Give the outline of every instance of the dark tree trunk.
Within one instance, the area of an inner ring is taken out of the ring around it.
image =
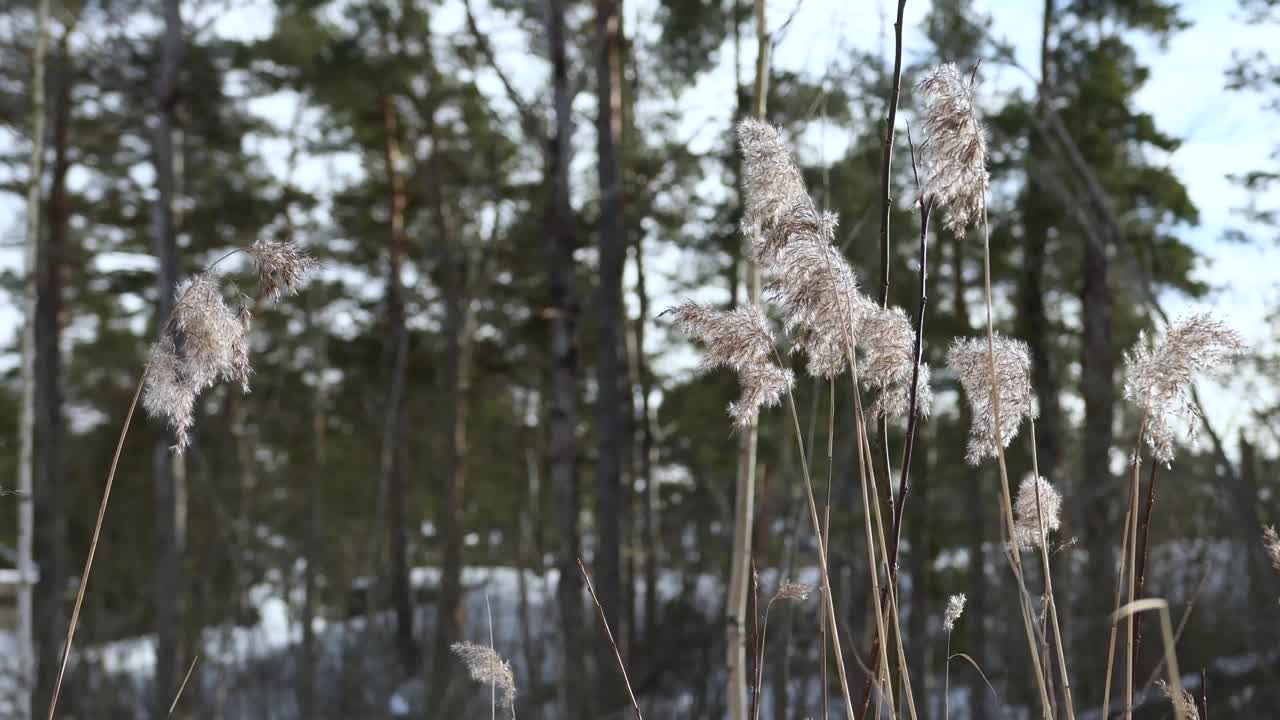
[[[1051,342],[1051,330],[1045,304],[1046,235],[1041,227],[1027,231],[1023,246],[1024,255],[1017,293],[1017,336],[1027,342],[1031,352],[1031,375],[1041,414],[1036,422],[1037,430],[1038,466],[1042,475],[1054,482],[1061,482],[1056,473],[1060,460],[1063,425],[1059,395],[1060,389],[1053,360],[1054,351]]]
[[[1081,291],[1083,332],[1081,363],[1081,391],[1085,404],[1085,425],[1080,487],[1086,498],[1084,535],[1089,559],[1088,586],[1094,588],[1115,588],[1114,548],[1118,547],[1114,529],[1112,505],[1123,507],[1114,491],[1117,487],[1109,470],[1113,433],[1115,359],[1112,334],[1112,295],[1108,282],[1108,261],[1103,250],[1091,242],[1084,241],[1083,285]],[[1087,593],[1095,602],[1089,615],[1096,619],[1088,629],[1091,640],[1087,645],[1101,647],[1104,640],[1105,619],[1111,610],[1111,595],[1110,591]]]
[[[596,412],[597,456],[596,479],[596,520],[598,544],[594,578],[601,606],[616,638],[627,637],[621,625],[622,602],[621,548],[625,522],[622,477],[628,403],[623,401],[623,390],[627,385],[622,340],[622,273],[626,250],[618,140],[621,132],[620,99],[621,16],[618,0],[597,0],[595,24],[597,48],[597,142],[600,206],[598,241],[599,282],[596,300],[596,365],[597,387]],[[602,657],[608,658],[613,650],[601,647]]]
[[[328,399],[324,382],[318,377],[316,383],[312,423],[313,453],[314,465],[308,478],[307,513],[305,544],[304,602],[302,612],[302,643],[303,665],[299,687],[299,708],[303,718],[316,717],[316,685],[318,657],[314,627],[318,606],[317,576],[322,548],[321,537],[322,527],[321,489],[320,480],[327,469],[327,419]],[[313,313],[308,311],[307,323],[310,331],[314,336],[317,355],[317,370],[324,371],[328,366],[327,340],[324,329],[318,325]]]
[[[578,530],[578,453],[576,427],[578,420],[578,387],[580,368],[577,334],[580,309],[577,295],[574,253],[577,244],[576,221],[570,201],[569,171],[573,120],[565,34],[565,12],[562,0],[547,0],[547,25],[555,114],[555,129],[548,139],[546,183],[545,236],[550,308],[550,400],[546,422],[550,485],[557,516],[559,543],[557,558],[559,577],[557,587],[563,646],[561,681],[567,720],[583,720],[588,717],[588,685],[585,678],[580,634],[584,623],[582,584],[577,567],[580,545]]]
[[[181,459],[170,452],[171,441],[167,434],[157,442],[153,452],[153,480],[156,564],[153,576],[154,623],[158,637],[155,682],[155,717],[164,717],[177,686],[179,672],[183,593],[182,562],[185,540],[185,479]],[[157,261],[157,324],[166,323],[173,309],[175,287],[179,278],[174,206],[175,187],[174,137],[179,96],[177,82],[183,51],[183,34],[178,0],[165,0],[163,5],[164,29],[161,44],[161,60],[154,86],[154,98],[156,115],[152,149],[157,197],[152,209],[152,242]]]
[[[386,290],[386,322],[384,354],[389,385],[387,389],[381,465],[388,494],[387,503],[390,562],[390,582],[391,602],[396,619],[395,644],[402,672],[407,676],[417,668],[418,652],[414,637],[411,590],[409,584],[406,521],[408,490],[404,470],[405,383],[408,348],[401,271],[404,248],[404,221],[406,198],[403,180],[397,169],[400,163],[398,117],[392,96],[382,96],[384,130],[384,162],[388,187],[389,233],[389,267]]]
[[[32,706],[38,716],[50,697],[65,633],[63,592],[66,572],[64,486],[62,456],[63,432],[60,337],[63,286],[62,275],[66,254],[69,217],[66,181],[70,166],[68,154],[73,76],[69,27],[61,36],[53,77],[55,89],[52,117],[53,162],[47,211],[48,229],[37,250],[36,281],[34,405],[35,411],[35,514],[34,552],[40,575],[35,591],[35,645],[38,657],[36,699]]]
[[[1241,429],[1239,440],[1239,477],[1230,492],[1235,508],[1235,524],[1239,529],[1239,541],[1246,550],[1244,561],[1245,589],[1251,618],[1265,618],[1274,597],[1274,572],[1270,567],[1262,547],[1258,541],[1261,526],[1265,521],[1259,518],[1260,492],[1258,479],[1259,465],[1256,447],[1248,441],[1245,431]],[[1264,508],[1262,514],[1267,515]]]
[[[440,534],[442,575],[438,611],[438,624],[433,652],[432,679],[438,693],[447,690],[454,665],[449,656],[451,645],[462,638],[464,623],[462,588],[464,496],[467,466],[467,435],[471,396],[472,356],[475,316],[471,306],[471,258],[454,235],[440,179],[444,177],[436,115],[438,99],[437,89],[441,81],[432,60],[428,60],[431,86],[425,120],[426,133],[431,142],[429,195],[435,253],[443,267],[446,347],[444,393],[448,399],[449,449],[439,491],[436,524]]]
[[[646,354],[646,326],[649,316],[649,301],[646,283],[646,273],[641,235],[637,232],[635,243],[637,281],[636,287],[639,303],[639,315],[635,322],[634,330],[636,379],[639,387],[639,406],[636,418],[637,425],[635,457],[636,474],[643,487],[643,495],[639,500],[642,505],[640,515],[640,546],[643,565],[644,586],[642,614],[646,634],[654,628],[657,614],[657,596],[656,592],[660,538],[658,527],[658,496],[652,472],[654,441],[652,410],[650,400],[653,388],[653,380]]]

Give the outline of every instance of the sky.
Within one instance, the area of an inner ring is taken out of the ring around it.
[[[1199,0],[1183,3],[1183,17],[1193,24],[1162,46],[1143,38],[1137,41],[1142,61],[1151,68],[1151,79],[1135,98],[1139,107],[1153,115],[1159,128],[1183,141],[1181,147],[1164,158],[1187,187],[1202,216],[1200,225],[1179,230],[1205,257],[1196,274],[1216,290],[1194,304],[1172,293],[1161,299],[1174,316],[1193,309],[1214,309],[1256,345],[1270,341],[1265,317],[1280,296],[1274,272],[1280,253],[1269,239],[1247,246],[1222,241],[1226,229],[1245,226],[1236,211],[1247,200],[1227,176],[1264,167],[1278,143],[1275,115],[1262,112],[1263,98],[1224,90],[1224,73],[1234,50],[1267,49],[1276,28],[1249,23],[1230,0]],[[835,60],[852,48],[891,54],[893,4],[886,0],[769,0],[769,18],[773,29],[792,19],[773,54],[774,67],[821,77]],[[683,134],[696,151],[719,141],[732,113],[733,53],[723,51],[718,65],[675,102],[685,115]],[[512,20],[485,9],[484,0],[477,0],[479,24],[491,37],[501,62],[527,97],[535,100],[546,79],[545,64],[528,60],[525,34],[516,30]],[[978,5],[993,17],[993,37],[1012,43],[1021,65],[1038,71],[1040,4],[1026,0],[992,0]],[[323,194],[362,174],[357,155],[304,158],[293,178],[304,187]],[[258,37],[272,27],[269,3],[246,0],[213,19],[213,32],[238,37]],[[19,270],[23,259],[16,241],[22,237],[23,204],[15,195],[0,195],[0,228],[0,268]],[[1204,389],[1211,421],[1225,437],[1248,421],[1249,394],[1222,391],[1212,384]],[[670,252],[659,250],[647,261],[659,271],[650,281],[655,308],[675,302],[683,264]],[[299,112],[297,98],[285,94],[252,101],[250,109],[282,129],[291,126]],[[913,0],[906,4],[904,43],[907,61],[923,54],[927,45],[921,27],[929,3]],[[245,151],[260,155],[272,170],[283,175],[288,148],[283,140],[257,138],[247,141]],[[627,0],[625,23],[629,31],[654,35],[655,1]],[[0,297],[0,346],[12,348],[22,318],[13,296]],[[1030,84],[1020,70],[989,65],[984,92],[996,93]],[[847,139],[819,131],[806,136],[806,152],[836,158]],[[433,22],[441,35],[463,31],[460,3],[450,3]],[[585,178],[594,154],[581,131],[575,164]],[[744,42],[743,77],[750,77],[754,57],[753,42]],[[481,77],[482,87],[502,105],[496,77]],[[666,369],[679,372],[691,359],[676,353]],[[311,110],[296,118],[304,129],[320,118]],[[15,353],[0,354],[0,369],[16,366]],[[588,108],[575,107],[583,116],[578,127],[589,131]],[[0,133],[0,148],[14,139]]]

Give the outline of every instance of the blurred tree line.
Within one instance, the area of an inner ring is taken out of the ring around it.
[[[400,713],[393,694],[420,716],[453,715],[476,697],[449,644],[487,638],[473,568],[518,569],[496,645],[515,662],[525,716],[608,717],[628,704],[576,565],[584,558],[642,704],[681,717],[723,716],[724,598],[732,527],[738,443],[722,410],[735,393],[731,377],[692,373],[689,352],[657,314],[687,294],[730,305],[746,298],[732,123],[751,107],[755,46],[749,1],[617,0],[273,0],[249,3],[53,0],[47,28],[46,102],[35,308],[22,306],[22,273],[6,274],[12,304],[35,323],[34,412],[35,714],[47,705],[104,475],[149,345],[171,304],[173,282],[262,237],[296,241],[324,264],[302,293],[260,308],[252,394],[223,386],[203,399],[192,450],[176,458],[161,423],[141,421],[125,449],[60,711],[65,717],[164,716],[192,656],[202,655],[179,707],[192,716],[377,717]],[[928,45],[907,48],[892,174],[888,300],[909,309],[917,302],[913,81],[926,67],[951,61],[983,80],[1019,78],[981,91],[992,146],[992,241],[998,328],[1029,343],[1039,404],[1039,467],[1067,497],[1066,544],[1053,556],[1080,706],[1099,696],[1123,505],[1123,459],[1139,420],[1121,398],[1122,351],[1163,318],[1162,300],[1206,294],[1186,232],[1199,213],[1167,159],[1180,143],[1134,102],[1151,71],[1136,48],[1186,29],[1176,3],[1157,0],[1045,0],[1036,63],[1028,68],[974,0],[934,0],[922,27]],[[1178,649],[1184,670],[1208,670],[1210,699],[1237,717],[1263,717],[1275,703],[1276,580],[1257,541],[1259,525],[1274,517],[1274,407],[1237,439],[1214,433],[1159,473],[1150,590],[1190,613]],[[996,693],[974,671],[954,669],[968,717],[991,717],[997,704],[1036,705],[998,547],[994,467],[960,463],[968,425],[955,377],[936,372],[937,411],[918,431],[901,561],[904,625],[921,697],[940,694],[945,597],[964,591],[971,602],[954,646],[979,662]],[[793,139],[816,202],[841,216],[840,242],[868,288],[882,275],[879,230],[881,140],[894,71],[886,55],[843,42],[821,75],[777,67],[769,75],[768,119]],[[830,478],[832,578],[850,653],[867,654],[874,620],[859,539],[854,447],[843,441],[825,458],[828,387],[805,378],[796,385],[815,477]],[[765,586],[813,565],[788,425],[767,413],[760,421],[753,559]],[[28,190],[35,12],[30,3],[6,1],[0,27],[1,189],[19,199]],[[979,330],[982,243],[939,230],[930,240],[925,360],[941,369],[950,338]],[[816,606],[786,606],[765,662],[767,716],[815,717],[823,695]],[[283,600],[289,632],[284,647],[206,656],[211,629],[260,624],[265,593]],[[5,364],[0,461],[17,468],[21,377]],[[147,634],[155,670],[121,676],[101,649]],[[1223,82],[1276,93],[1274,60],[1244,57]],[[773,48],[790,39],[792,3],[768,2]],[[1272,166],[1240,180],[1256,191],[1277,177]],[[889,425],[875,452],[900,447],[902,429]],[[326,659],[334,627],[343,629],[341,663]],[[1161,648],[1145,643],[1141,671],[1154,671]],[[725,108],[708,127],[694,108],[709,103]],[[1262,21],[1275,20],[1271,2],[1244,3]],[[1250,219],[1273,227],[1274,212],[1256,204]],[[259,701],[252,713],[226,699],[239,692]],[[1028,467],[1025,442],[1014,444],[1014,466]],[[1251,358],[1264,377],[1275,358]],[[4,512],[6,543],[18,531]]]

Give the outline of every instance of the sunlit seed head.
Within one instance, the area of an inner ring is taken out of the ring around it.
[[[967,397],[972,416],[970,439],[966,459],[973,466],[997,455],[993,406],[991,357],[987,338],[956,338],[947,354],[948,365],[959,379]],[[1025,343],[996,335],[993,342],[996,385],[999,401],[1000,447],[1007,447],[1016,436],[1023,421],[1038,416],[1030,375],[1030,353]]]
[[[980,219],[989,183],[989,175],[986,167],[987,147],[984,127],[977,113],[972,84],[954,64],[949,63],[933,68],[916,87],[924,99],[924,139],[920,151],[927,176],[924,193],[948,212],[944,224],[950,231],[963,231]]]

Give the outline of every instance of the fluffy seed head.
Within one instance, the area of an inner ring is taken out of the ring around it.
[[[784,580],[779,586],[773,598],[774,601],[801,601],[806,600],[809,594],[815,590],[815,586],[810,584],[797,582],[789,580]]]
[[[707,305],[690,301],[662,313],[671,315],[679,328],[685,335],[704,344],[705,352],[701,367],[706,371],[720,366],[734,370],[738,375],[742,391],[741,399],[729,405],[729,413],[739,427],[749,427],[760,408],[777,405],[783,393],[790,389],[794,381],[793,373],[770,362],[769,357],[773,350],[773,340],[767,318],[754,306],[742,306],[726,311],[715,309]]]
[[[1018,548],[1025,550],[1040,547],[1043,543],[1047,543],[1048,533],[1059,530],[1062,498],[1058,490],[1045,478],[1028,476],[1021,483],[1014,507],[1016,516],[1014,527],[1014,540]]]
[[[949,633],[953,631],[955,624],[963,613],[966,602],[966,595],[963,593],[952,595],[949,599],[944,614],[944,621],[943,626],[945,631]]]
[[[808,372],[815,377],[831,378],[841,373],[847,365],[846,342],[857,344],[863,319],[875,304],[859,292],[856,276],[842,253],[827,240],[800,240],[787,245],[777,261],[778,275],[769,285],[770,299],[783,308],[784,330],[795,337],[798,348],[803,348],[808,356]]]
[[[972,413],[971,435],[966,460],[976,466],[984,459],[996,456],[995,427],[992,398],[992,376],[987,338],[956,338],[947,354],[948,365],[960,380],[967,396]],[[995,376],[998,390],[1000,413],[1001,447],[1007,447],[1016,435],[1023,420],[1038,417],[1038,410],[1034,401],[1030,375],[1030,354],[1025,343],[997,335],[994,339]]]
[[[1163,680],[1159,680],[1156,684],[1164,695],[1181,714],[1183,720],[1199,720],[1198,708],[1194,698],[1186,689],[1179,689],[1177,692]]]
[[[720,310],[702,303],[688,301],[666,311],[662,315],[671,315],[679,330],[688,337],[703,344],[704,356],[701,365],[703,370],[725,367],[735,370],[767,362],[773,351],[774,342],[767,318],[755,305],[744,305],[728,310]]]
[[[740,122],[737,129],[739,148],[742,158],[742,174],[744,209],[741,230],[751,243],[756,259],[770,265],[795,234],[820,233],[821,220],[807,191],[799,169],[776,128],[760,120],[748,119]]]
[[[244,252],[252,257],[258,270],[259,288],[262,293],[277,300],[284,294],[296,293],[306,275],[318,265],[317,261],[293,243],[263,239],[259,239]]]
[[[1271,561],[1273,568],[1280,573],[1280,534],[1278,534],[1274,526],[1264,526],[1263,531],[1263,541],[1264,547]]]
[[[925,100],[924,116],[925,136],[921,150],[927,176],[924,192],[947,210],[946,227],[953,231],[963,231],[980,218],[989,182],[986,166],[987,147],[984,127],[977,113],[972,85],[954,64],[947,63],[932,69],[916,87]]]
[[[870,409],[876,416],[893,417],[905,415],[909,408],[911,382],[914,372],[914,353],[915,333],[907,314],[899,307],[881,308],[872,304],[863,321],[860,342],[865,354],[865,363],[860,368],[861,378],[867,387],[879,391]],[[933,395],[929,385],[929,367],[922,363],[917,382],[917,414],[926,418],[930,412]]]
[[[1209,372],[1224,361],[1244,350],[1246,346],[1241,336],[1208,313],[1196,313],[1171,324],[1161,339],[1152,344],[1143,332],[1133,348],[1125,354],[1125,396],[1143,410],[1146,420],[1144,438],[1156,459],[1167,464],[1174,458],[1174,434],[1169,421],[1179,416],[1187,423],[1189,436],[1193,437],[1198,428],[1199,412],[1191,396],[1192,384],[1198,374]]]
[[[464,641],[455,643],[450,647],[467,668],[473,681],[493,685],[496,690],[498,704],[505,708],[512,708],[515,700],[516,690],[513,671],[509,663],[490,647]]]
[[[172,314],[152,348],[144,376],[143,408],[150,416],[165,419],[175,434],[175,451],[182,452],[189,443],[189,434],[194,418],[195,401],[204,390],[221,381],[238,382],[247,393],[251,371],[248,350],[248,336],[250,317],[248,310],[233,311],[226,301],[215,277],[201,273],[179,285]]]
[[[766,362],[739,368],[738,373],[742,396],[736,401],[729,404],[728,413],[735,421],[738,427],[745,428],[749,427],[755,419],[760,408],[778,406],[783,394],[790,390],[794,383],[794,375],[791,371]]]

